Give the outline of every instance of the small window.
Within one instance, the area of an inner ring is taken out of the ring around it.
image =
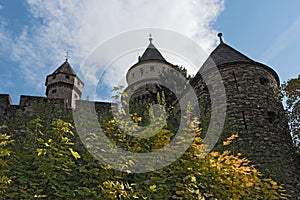
[[[142,76],[143,76],[144,69],[142,68],[140,68],[141,77]]]
[[[132,73],[132,77],[134,78],[134,73]]]
[[[150,72],[153,72],[154,70],[154,66],[150,66]]]
[[[275,121],[276,117],[276,116],[275,112],[271,111],[269,111],[268,114],[268,119],[270,123],[273,123]]]
[[[65,76],[67,77],[65,78],[70,79],[70,76],[68,75]]]
[[[55,76],[54,74],[53,79],[56,79],[56,75]]]
[[[54,88],[52,91],[53,94],[57,92],[56,88],[55,90]]]
[[[259,79],[261,84],[263,85],[267,85],[269,82],[269,80],[263,77],[262,77]]]

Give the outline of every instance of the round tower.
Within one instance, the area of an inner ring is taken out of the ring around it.
[[[66,59],[66,61],[58,68],[51,74],[47,76],[45,85],[46,87],[46,96],[50,98],[60,98],[65,99],[65,103],[68,108],[75,108],[75,101],[81,99],[82,89],[84,85],[83,82],[79,79],[74,71],[68,61],[68,59]]]
[[[149,44],[142,56],[138,58],[138,62],[131,67],[128,71],[126,75],[126,79],[128,84],[128,86],[125,91],[130,95],[130,99],[131,103],[136,104],[151,103],[156,102],[157,94],[163,90],[163,86],[157,84],[157,79],[161,76],[170,68],[174,66],[165,60],[165,59],[153,44],[151,34],[149,40]]]
[[[204,82],[204,78],[213,80],[215,72],[212,67],[216,66],[223,80],[225,88],[227,101],[226,122],[224,130],[215,149],[219,149],[224,139],[235,133],[239,133],[239,138],[234,142],[233,147],[235,152],[241,152],[243,156],[250,159],[258,168],[262,172],[267,176],[272,178],[277,182],[285,184],[288,191],[291,196],[300,194],[300,179],[299,158],[296,156],[281,100],[276,95],[279,89],[280,84],[278,75],[273,69],[261,63],[254,61],[223,42],[221,33],[217,35],[220,37],[220,43],[212,53],[191,82],[197,91],[199,102],[202,102],[202,111],[204,116],[209,116],[210,110],[210,97],[216,89],[213,84],[208,85]]]

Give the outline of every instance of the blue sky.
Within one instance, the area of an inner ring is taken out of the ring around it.
[[[48,1],[44,0],[0,0],[0,93],[10,94],[14,104],[18,104],[20,95],[30,95],[45,96],[45,81],[46,75],[51,73],[65,61],[65,51],[69,51],[70,56],[69,60],[75,71],[79,70],[80,66],[89,54],[97,45],[122,32],[139,28],[152,27],[171,30],[181,33],[194,40],[209,53],[218,43],[217,32],[223,32],[224,41],[254,60],[264,63],[273,68],[279,75],[281,82],[296,77],[300,72],[300,62],[299,58],[300,48],[300,1],[296,0],[281,1],[277,0],[247,0],[243,1],[237,0],[199,0],[173,1],[169,0],[153,1],[143,0],[139,1],[117,0],[106,1],[92,0],[83,1],[77,0],[67,0],[63,1],[57,0]],[[106,79],[108,85],[116,83],[112,75]],[[159,49],[159,42],[154,37],[155,44]],[[148,44],[147,36],[145,36],[145,48]],[[143,52],[139,52],[134,58]]]

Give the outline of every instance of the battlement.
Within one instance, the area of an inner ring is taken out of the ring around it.
[[[56,113],[68,111],[72,110],[68,105],[66,99],[60,98],[53,98],[37,96],[21,95],[20,100],[18,105],[13,105],[9,94],[0,94],[0,125],[4,124],[7,117],[13,117],[16,115],[21,115],[25,114],[30,115],[46,109],[49,111],[55,111]],[[76,103],[82,105],[82,103],[87,103],[93,105],[97,114],[99,119],[103,116],[109,114],[111,107],[111,103],[107,102],[88,101],[82,100],[77,100]]]
[[[234,133],[238,133],[239,137],[234,144],[234,150],[251,160],[263,174],[284,185],[290,197],[299,197],[300,189],[300,173],[299,169],[300,163],[299,156],[295,152],[282,104],[276,95],[280,83],[278,76],[274,70],[267,66],[254,61],[226,44],[221,39],[219,44],[200,68],[197,74],[189,82],[194,89],[202,110],[199,119],[206,123],[201,123],[204,134],[208,124],[209,126],[212,108],[226,112],[226,123],[214,150],[223,149],[223,141]],[[52,113],[59,117],[73,112],[74,120],[78,119],[85,124],[89,120],[84,114],[92,114],[87,116],[97,120],[107,119],[112,117],[111,107],[113,103],[80,100],[84,84],[76,75],[67,59],[56,71],[46,77],[46,97],[21,95],[19,105],[13,105],[9,94],[0,94],[0,125],[5,123],[7,117],[43,114]],[[150,41],[149,46],[139,61],[129,69],[126,78],[129,86],[125,91],[131,89],[135,92],[127,102],[133,101],[134,106],[155,101],[157,92],[156,85],[137,85],[142,80],[146,80],[154,74],[161,74],[165,68],[174,66],[166,61]],[[211,100],[220,95],[226,96],[226,103],[215,103]],[[217,76],[221,76],[225,94],[219,94],[221,90],[216,80]],[[160,86],[161,90],[167,91],[164,87]],[[214,126],[223,125],[216,122]]]

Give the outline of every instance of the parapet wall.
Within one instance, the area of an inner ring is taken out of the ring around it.
[[[19,105],[13,105],[9,94],[0,94],[0,125],[3,125],[8,117],[13,117],[17,115],[21,115],[25,114],[27,115],[31,115],[35,113],[46,111],[47,112],[59,113],[64,114],[71,110],[67,104],[66,100],[62,98],[50,98],[46,97],[34,96],[21,95]],[[77,103],[83,102],[87,102],[94,105],[97,114],[99,118],[106,116],[110,111],[111,107],[111,103],[106,102],[102,102],[88,101],[78,100]]]

